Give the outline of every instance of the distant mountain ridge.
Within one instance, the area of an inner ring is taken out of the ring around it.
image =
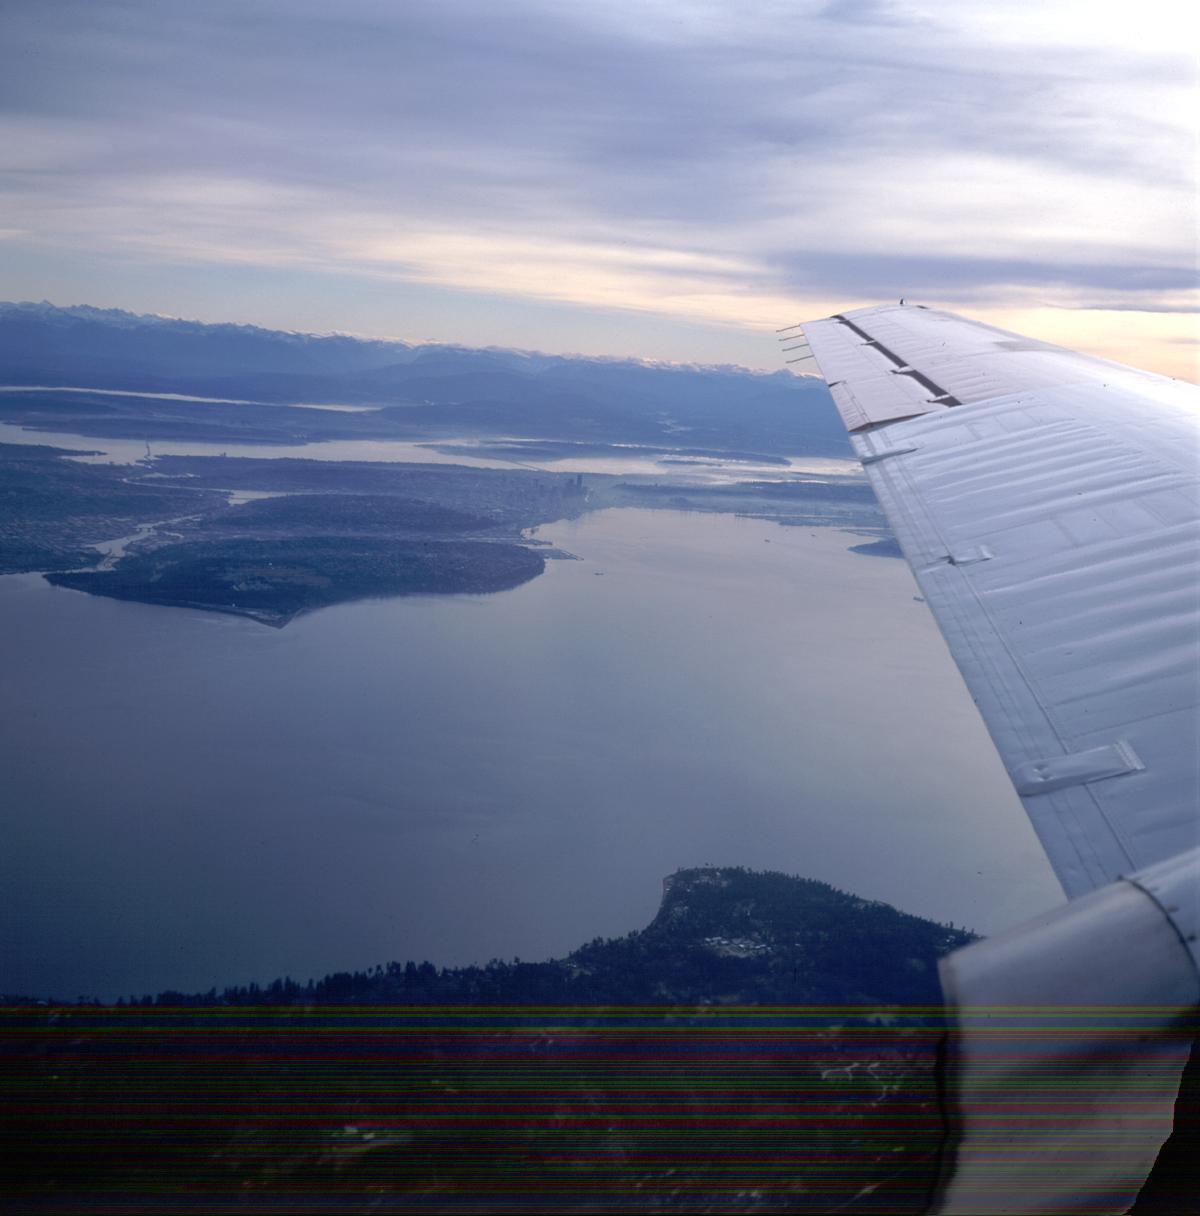
[[[373,339],[345,333],[316,334],[302,331],[276,330],[247,323],[210,322],[82,304],[62,306],[40,301],[0,301],[0,356],[6,370],[27,358],[29,352],[17,349],[13,339],[40,329],[77,338],[92,326],[109,332],[135,332],[153,340],[163,335],[228,341],[230,349],[209,348],[209,356],[227,352],[262,364],[243,370],[268,370],[271,352],[311,358],[313,363],[327,363],[325,370],[363,370],[399,363],[452,364],[461,371],[463,361],[475,366],[475,370],[521,370],[531,374],[562,364],[584,363],[668,371],[693,371],[795,379],[788,372],[763,373],[733,365],[677,364],[615,356],[558,355],[522,349],[489,346],[480,348],[454,343],[416,343],[393,339]],[[260,360],[253,360],[251,343],[261,343]],[[294,361],[287,366],[271,370],[298,371]]]
[[[24,376],[69,371],[89,377],[132,371],[148,375],[233,374],[252,372],[351,372],[405,360],[412,348],[403,343],[372,340],[342,335],[312,335],[231,323],[210,323],[82,305],[63,307],[44,302],[0,302],[0,364],[11,383],[33,383]],[[111,387],[134,387],[126,383]]]
[[[68,386],[130,392],[179,394],[276,404],[353,403],[394,408],[393,414],[344,426],[371,439],[391,433],[480,434],[698,446],[850,456],[844,431],[822,382],[783,371],[766,373],[727,367],[703,367],[437,344],[414,345],[334,334],[322,336],[231,324],[212,324],[80,305],[64,308],[47,303],[0,303],[0,384],[11,386]],[[37,426],[38,403],[1,402],[8,421]],[[151,407],[125,401],[124,414],[142,417]]]

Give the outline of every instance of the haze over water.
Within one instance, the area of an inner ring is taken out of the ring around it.
[[[1061,901],[1055,881],[904,564],[848,553],[855,537],[724,516],[620,509],[546,526],[538,534],[584,559],[550,562],[544,576],[502,595],[377,600],[328,608],[275,631],[238,618],[100,599],[49,587],[34,574],[0,578],[0,618],[8,646],[2,694],[14,713],[0,749],[9,795],[0,907],[5,965],[0,990],[36,995],[116,995],[311,976],[409,957],[449,965],[502,957],[543,958],[644,925],[656,910],[662,878],[680,866],[741,864],[810,876],[923,915],[989,932]]]
[[[791,456],[772,463],[758,463],[750,459],[687,456],[684,448],[663,460],[664,450],[636,444],[610,445],[619,455],[600,454],[543,456],[517,451],[508,459],[487,452],[487,446],[457,439],[412,441],[392,440],[336,440],[283,444],[130,439],[86,436],[65,432],[52,432],[0,422],[0,443],[56,447],[80,453],[72,458],[86,463],[133,464],[145,459],[148,448],[152,456],[223,456],[258,459],[292,459],[381,463],[400,462],[506,469],[523,468],[569,473],[581,472],[611,475],[663,474],[669,470],[677,479],[684,468],[690,481],[727,483],[747,479],[780,480],[791,474],[859,475],[861,467],[856,459],[819,456]],[[515,439],[514,446],[531,441]]]

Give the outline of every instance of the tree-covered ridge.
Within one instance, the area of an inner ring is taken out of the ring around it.
[[[299,531],[310,537],[322,535],[384,535],[389,536],[453,534],[495,530],[501,522],[497,519],[468,513],[437,503],[390,494],[297,494],[245,502],[207,519],[204,534],[210,536],[220,533],[270,535],[294,535]]]
[[[660,911],[645,929],[617,939],[593,941],[560,961],[446,969],[400,962],[299,984],[289,979],[198,995],[167,993],[130,1002],[138,1008],[13,1009],[4,1013],[13,1066],[2,1175],[11,1195],[137,1196],[140,1210],[178,1211],[176,1197],[277,1201],[288,1210],[698,1212],[924,1212],[944,1137],[934,1068],[943,1032],[935,959],[973,936],[804,879],[737,868],[684,869],[666,880]]]
[[[145,1005],[796,1005],[934,1005],[942,1002],[935,963],[940,956],[975,939],[972,933],[901,912],[884,903],[864,900],[817,881],[770,872],[728,867],[682,870],[665,880],[661,909],[646,928],[615,939],[596,939],[562,959],[539,963],[493,960],[486,965],[439,969],[429,962],[391,962],[366,971],[336,973],[303,984],[288,978],[202,994],[164,993],[130,1002]]]
[[[112,571],[48,573],[51,583],[100,595],[146,603],[197,608],[249,616],[266,624],[282,625],[301,612],[370,596],[417,594],[483,593],[513,588],[543,572],[543,556],[521,545],[469,540],[398,540],[388,537],[324,535],[265,539],[252,538],[174,545],[127,557]]]

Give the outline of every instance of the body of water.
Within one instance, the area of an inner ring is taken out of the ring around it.
[[[0,422],[0,443],[52,446],[80,453],[79,459],[89,463],[131,464],[143,461],[147,455],[220,456],[266,459],[285,457],[310,460],[425,463],[501,469],[533,469],[569,473],[669,476],[681,483],[723,484],[748,480],[782,480],[803,475],[858,476],[862,470],[857,460],[817,457],[793,457],[785,464],[689,457],[685,466],[661,455],[661,450],[643,451],[632,445],[621,455],[569,455],[554,459],[520,455],[508,460],[492,455],[476,455],[477,445],[448,439],[415,442],[395,440],[333,440],[302,444],[225,443],[86,437],[71,433],[42,431]]]
[[[311,403],[289,402],[285,404],[234,398],[203,396],[176,393],[105,389],[76,386],[44,386],[0,385],[0,393],[26,393],[69,394],[82,393],[112,397],[219,404],[258,405],[278,405],[282,408],[299,408],[351,413],[365,413],[378,412],[382,406],[338,403]]]
[[[328,608],[275,631],[238,618],[87,597],[25,574],[0,579],[5,845],[0,862],[1,991],[76,997],[307,977],[394,959],[456,964],[502,957],[543,958],[644,925],[656,911],[662,878],[681,866],[738,864],[811,876],[924,915],[992,931],[1062,900],[1056,883],[904,563],[850,554],[857,537],[726,516],[620,509],[544,527],[537,534],[583,559],[550,562],[545,576],[501,595],[376,600]]]

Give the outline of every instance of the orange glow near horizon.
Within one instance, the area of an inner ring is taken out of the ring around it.
[[[1175,378],[1200,384],[1200,314],[1052,308],[972,310],[972,315],[989,323],[1092,355]]]
[[[1024,307],[1010,303],[988,307],[939,303],[924,299],[919,302],[1039,340],[1157,374],[1200,384],[1200,311],[1150,311],[1057,307],[1043,304]],[[811,319],[891,301],[869,300],[849,301],[831,302],[825,301],[792,307],[797,319]]]

